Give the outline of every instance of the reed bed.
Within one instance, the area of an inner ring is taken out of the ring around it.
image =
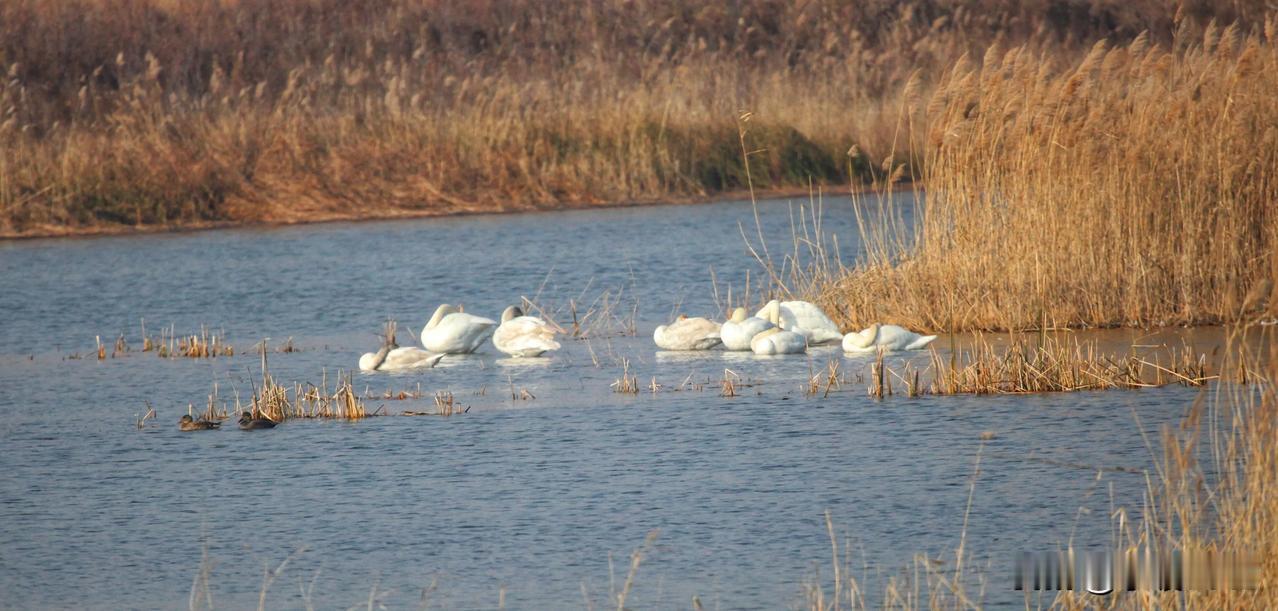
[[[229,357],[235,355],[235,348],[227,341],[225,331],[215,331],[202,324],[198,332],[185,335],[177,335],[174,325],[162,328],[158,336],[148,335],[144,319],[141,324],[142,352],[153,352],[161,358],[185,357],[190,358],[215,358],[221,356]],[[128,345],[122,334],[116,342],[116,351],[120,353],[128,353]]]
[[[1143,521],[1136,523],[1119,520],[1117,547],[1132,550],[1145,546],[1210,551],[1250,551],[1260,558],[1257,588],[1177,592],[1145,592],[1104,601],[1086,594],[1066,593],[1057,598],[1056,607],[1064,609],[1094,608],[1100,601],[1115,609],[1152,609],[1178,607],[1212,609],[1270,609],[1278,607],[1278,495],[1275,488],[1278,470],[1278,351],[1273,328],[1255,332],[1268,336],[1267,348],[1256,348],[1241,344],[1232,346],[1226,356],[1238,366],[1242,363],[1266,363],[1252,384],[1223,384],[1214,391],[1203,391],[1187,412],[1179,427],[1165,429],[1162,434],[1162,460],[1154,465]]]
[[[1278,43],[1278,17],[1269,14],[1260,27],[1212,24],[1200,31],[1179,20],[1170,42],[1143,34],[1126,43],[1098,41],[1085,55],[1066,60],[1030,47],[995,45],[954,65],[927,95],[906,96],[905,105],[924,108],[921,182],[927,190],[921,219],[911,231],[888,204],[857,203],[869,255],[855,266],[800,270],[790,282],[827,307],[841,324],[852,329],[881,319],[933,331],[1049,329],[1065,327],[1150,326],[1222,323],[1254,314],[1278,315],[1272,280],[1278,277],[1278,173]],[[893,175],[909,172],[904,166],[886,159],[883,168]]]
[[[623,369],[620,377],[610,384],[610,388],[616,393],[627,394],[637,394],[639,390],[637,376],[631,373],[629,359],[622,359],[622,365]],[[654,377],[652,383],[653,392],[657,392],[658,386]]]
[[[736,0],[708,5],[682,0],[604,0],[578,5],[520,0],[460,4],[430,0],[243,0],[190,4],[158,0],[16,0],[0,5],[0,235],[31,235],[115,228],[511,210],[712,195],[746,187],[737,151],[736,111],[747,107],[756,114],[751,167],[756,186],[771,190],[872,179],[885,156],[914,167],[923,138],[907,140],[899,129],[908,74],[918,70],[926,87],[966,53],[976,56],[993,40],[1026,43],[1053,55],[1074,56],[1102,36],[1126,42],[1145,30],[1162,42],[1175,32],[1177,4],[1163,1],[1136,12],[1118,0],[1048,1],[1046,7],[986,0],[973,4],[936,0],[790,3],[777,0]],[[1268,10],[1262,0],[1237,0],[1221,6],[1195,5],[1182,13],[1198,24],[1214,18],[1256,24]],[[845,152],[854,143],[862,153],[849,160]]]
[[[248,406],[241,407],[237,397],[236,412],[249,412],[254,418],[266,418],[278,423],[291,419],[324,419],[357,420],[376,415],[368,410],[359,394],[354,390],[351,374],[339,372],[331,392],[328,386],[328,375],[324,372],[320,385],[298,382],[288,386],[277,383],[270,373],[265,352],[262,352],[261,381],[252,384],[253,390]]]
[[[1144,354],[1133,351],[1125,354],[1102,353],[1096,343],[1043,335],[1035,339],[1009,338],[1009,345],[1001,351],[980,336],[972,349],[954,351],[946,358],[934,349],[931,354],[932,381],[928,393],[941,395],[962,394],[1016,394],[1046,392],[1070,392],[1088,390],[1148,388],[1174,384],[1201,386],[1220,377],[1210,371],[1206,354],[1193,355],[1191,350],[1169,347],[1153,354]],[[908,379],[912,375],[908,372],[900,379]],[[882,372],[881,361],[875,365]]]

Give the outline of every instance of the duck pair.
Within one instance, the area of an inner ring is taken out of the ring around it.
[[[393,341],[393,331],[387,334],[389,339],[378,353],[367,353],[360,358],[360,369],[367,371],[385,371],[435,366],[445,354],[472,354],[491,338],[493,343],[501,352],[517,358],[532,358],[562,347],[555,339],[555,332],[544,319],[526,315],[518,306],[510,306],[503,312],[500,323],[491,319],[466,313],[449,303],[439,306],[419,335],[423,348],[399,347]]]
[[[189,415],[183,415],[179,421],[179,430],[188,432],[192,431],[217,430],[221,428],[221,422],[202,419],[196,420]],[[276,426],[275,422],[266,418],[256,418],[247,412],[244,412],[238,421],[239,428],[243,430],[253,430],[270,429]]]

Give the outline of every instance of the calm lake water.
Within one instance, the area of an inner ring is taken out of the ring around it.
[[[711,269],[722,292],[760,274],[738,230],[755,231],[751,205],[733,203],[0,243],[0,571],[0,608],[170,608],[186,606],[205,550],[211,567],[208,591],[219,608],[256,607],[264,571],[304,546],[269,588],[268,608],[304,607],[303,589],[320,609],[366,605],[371,594],[393,609],[428,603],[453,608],[608,608],[611,589],[621,590],[632,551],[657,530],[628,599],[631,608],[689,608],[694,595],[708,608],[782,608],[799,604],[804,581],[831,573],[825,511],[851,547],[854,572],[875,586],[923,552],[952,566],[978,454],[981,460],[965,539],[989,606],[1021,605],[1011,586],[1010,556],[1016,551],[1108,545],[1114,535],[1108,515],[1116,504],[1138,509],[1153,451],[1140,436],[1179,419],[1197,392],[1183,388],[1012,397],[870,398],[857,378],[869,362],[826,347],[798,357],[768,358],[711,352],[691,356],[656,352],[650,332],[676,312],[718,316]],[[404,401],[368,400],[369,409],[432,411],[435,391],[450,391],[470,412],[452,417],[383,417],[352,423],[293,421],[267,432],[179,433],[175,422],[193,402],[199,410],[216,383],[222,401],[247,396],[259,363],[250,346],[264,336],[272,347],[291,337],[300,352],[270,354],[271,371],[279,381],[316,381],[354,367],[387,316],[399,320],[404,344],[440,302],[462,302],[466,311],[494,316],[524,295],[560,309],[572,297],[583,315],[603,290],[618,298],[617,317],[635,316],[638,335],[570,341],[553,358],[519,362],[500,358],[493,348],[412,374],[355,374],[355,386],[372,394],[421,387],[424,398]],[[204,360],[164,359],[139,351],[142,317],[153,334],[171,323],[182,334],[206,325],[227,335],[238,356]],[[858,254],[857,232],[847,199],[826,201],[823,230],[837,237],[845,259]],[[793,205],[776,200],[760,205],[773,255],[789,250]],[[808,377],[837,361],[848,383],[826,396],[805,394]],[[96,334],[108,342],[123,333],[135,352],[100,362],[93,357]],[[625,360],[644,390],[634,396],[611,393]],[[714,384],[729,369],[744,381],[737,397],[722,397]],[[150,403],[159,416],[140,431],[134,422]],[[511,388],[528,390],[534,399],[512,401]]]

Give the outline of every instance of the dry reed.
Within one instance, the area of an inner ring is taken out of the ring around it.
[[[1124,354],[1101,353],[1096,343],[1060,339],[1051,335],[1043,335],[1036,340],[1009,338],[1009,346],[1000,351],[982,337],[977,337],[973,349],[952,351],[946,358],[934,350],[931,354],[932,381],[929,392],[933,394],[1007,394],[1157,387],[1174,383],[1198,387],[1219,377],[1209,371],[1206,355],[1193,356],[1191,351],[1167,347],[1161,353],[1141,354],[1134,351]]]
[[[1159,44],[1145,34],[1124,45],[1096,43],[1086,55],[1068,62],[1026,46],[989,48],[985,54],[957,64],[937,84],[926,106],[922,219],[911,232],[888,203],[878,210],[863,201],[856,205],[869,255],[853,269],[816,270],[799,291],[809,291],[849,329],[884,320],[933,331],[1042,329],[1068,327],[1220,323],[1259,311],[1278,314],[1278,301],[1269,298],[1278,269],[1278,173],[1278,40],[1278,17],[1270,16],[1261,29],[1211,25],[1199,34],[1182,23],[1170,43]]]
[[[1222,383],[1215,391],[1202,391],[1178,426],[1164,429],[1162,436],[1163,459],[1154,465],[1142,523],[1119,522],[1117,548],[1126,551],[1150,545],[1164,549],[1252,552],[1260,559],[1256,588],[1174,592],[1146,591],[1105,601],[1086,594],[1064,593],[1055,601],[1058,609],[1085,609],[1103,602],[1107,608],[1124,609],[1194,608],[1213,609],[1273,609],[1278,603],[1278,498],[1275,474],[1278,470],[1278,348],[1273,327],[1257,332],[1268,336],[1268,352],[1239,341],[1226,351],[1227,360],[1249,363],[1267,363],[1251,385]]]
[[[629,359],[623,358],[622,363],[623,370],[620,377],[609,385],[615,393],[632,394],[637,394],[639,389],[638,384],[637,377],[630,372],[630,363]],[[658,387],[654,377],[652,386],[655,393]]]
[[[252,384],[252,395],[248,406],[241,407],[237,400],[236,411],[249,413],[256,418],[266,418],[278,423],[290,419],[322,419],[358,420],[378,414],[369,412],[359,395],[354,389],[351,374],[339,372],[332,390],[328,388],[327,372],[323,372],[321,385],[298,382],[288,386],[277,383],[270,373],[265,352],[261,354],[261,380]]]
[[[991,41],[1028,42],[1054,55],[1074,56],[1102,36],[1126,41],[1149,29],[1151,39],[1166,41],[1176,29],[1174,2],[1135,12],[1118,0],[1048,1],[1048,8],[987,0],[972,6],[940,0],[788,3],[777,0],[737,0],[709,5],[681,0],[604,0],[588,6],[520,0],[476,7],[441,1],[242,0],[188,4],[159,0],[13,0],[0,7],[0,235],[30,235],[123,227],[266,220],[282,222],[368,216],[505,210],[703,195],[745,188],[733,117],[741,107],[754,111],[752,171],[755,185],[764,189],[868,179],[879,172],[879,159],[915,165],[921,138],[908,142],[900,129],[902,100],[942,77],[963,54],[978,56]],[[1196,22],[1240,19],[1254,28],[1268,10],[1262,0],[1240,0],[1182,12]],[[861,151],[849,164],[845,152],[852,143]]]

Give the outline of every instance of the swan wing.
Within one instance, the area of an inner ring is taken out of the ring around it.
[[[877,350],[873,326],[858,332],[850,332],[844,336],[842,343],[842,347],[845,352],[867,352]]]
[[[433,328],[423,328],[421,339],[423,347],[430,352],[452,354],[473,352],[492,335],[497,325],[494,320],[465,313],[453,313],[446,316]]]
[[[521,316],[512,319],[500,325],[495,331],[492,338],[494,344],[500,351],[513,356],[536,356],[550,350],[557,350],[562,346],[555,339],[555,333],[544,320],[535,317]]]
[[[819,344],[841,340],[843,336],[836,324],[817,305],[804,301],[788,301],[781,303],[783,328],[801,333],[806,336],[810,344]]]
[[[668,350],[703,350],[711,348],[721,343],[720,328],[719,324],[704,318],[687,318],[668,325],[658,327],[654,334],[654,340],[659,347]]]
[[[740,322],[728,321],[723,323],[720,333],[721,339],[725,348],[734,351],[746,351],[751,350],[750,343],[753,338],[760,333],[773,327],[770,322],[756,317],[752,317]]]
[[[390,351],[379,370],[397,370],[434,367],[444,355],[440,353],[434,353],[415,347],[401,347]]]
[[[935,335],[916,335],[916,339],[905,347],[906,350],[921,350],[925,348],[938,337]]]

